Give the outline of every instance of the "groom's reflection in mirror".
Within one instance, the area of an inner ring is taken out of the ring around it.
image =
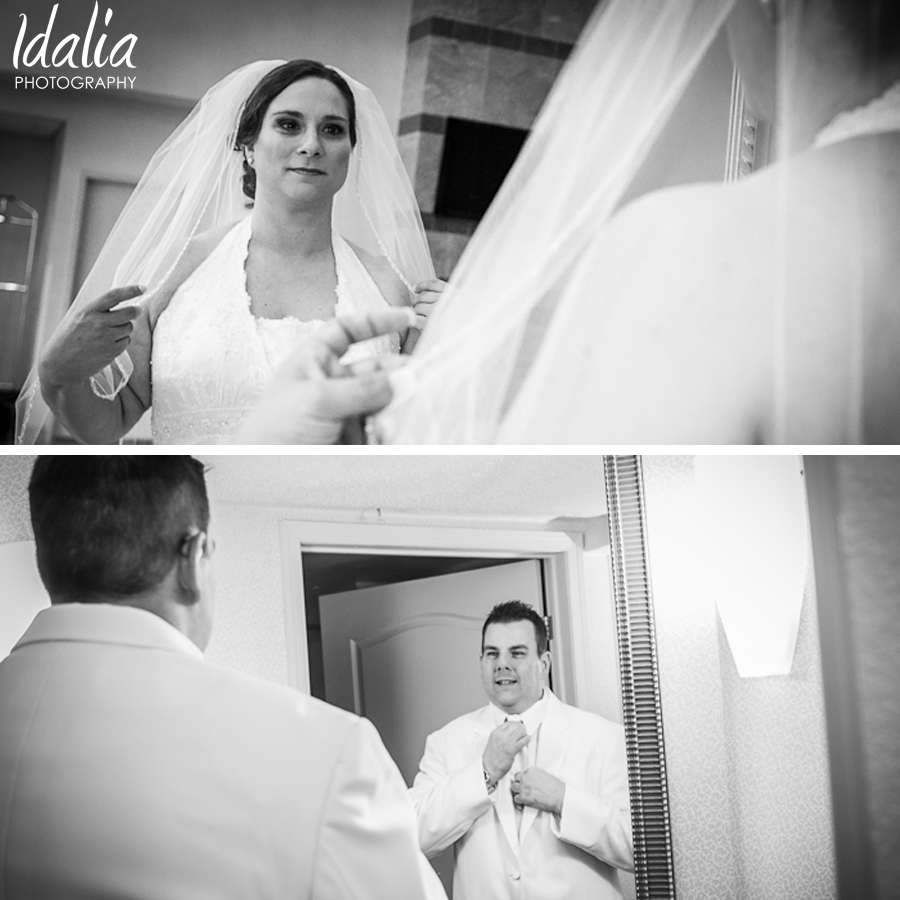
[[[551,657],[545,621],[529,604],[510,600],[493,607],[482,628],[481,668],[488,705],[455,719],[429,737],[411,793],[417,811],[421,847],[430,858],[452,846],[454,855],[453,900],[468,900],[475,897],[512,898],[520,894],[523,881],[529,896],[549,900],[563,896],[621,898],[617,869],[634,870],[624,734],[621,726],[561,702],[548,687]]]

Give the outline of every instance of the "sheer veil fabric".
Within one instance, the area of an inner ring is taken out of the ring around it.
[[[264,60],[241,67],[211,88],[152,158],[67,314],[74,317],[88,303],[115,286],[140,283],[149,289],[140,301],[153,304],[153,295],[173,269],[192,237],[218,225],[236,221],[249,214],[241,186],[241,153],[234,151],[234,136],[244,102],[262,77],[285,60]],[[384,257],[408,288],[435,275],[419,210],[392,133],[377,99],[368,88],[341,72],[352,89],[356,106],[358,139],[352,155],[347,181],[334,200],[334,229],[347,240],[376,257]],[[17,403],[16,442],[35,443],[50,413],[40,394],[35,367],[30,374]],[[126,384],[133,367],[127,351],[92,379],[95,392],[110,399]]]
[[[529,423],[554,396],[541,372],[567,354],[566,337],[553,329],[554,314],[577,282],[578,264],[587,247],[610,218],[732,7],[733,0],[612,0],[599,4],[546,102],[522,153],[451,277],[451,285],[407,367],[395,374],[395,401],[377,417],[375,431],[384,443],[528,443]],[[603,305],[607,298],[584,295],[576,302]],[[594,322],[600,314],[595,307],[590,313]]]
[[[849,137],[900,130],[900,59],[889,40],[874,48],[898,23],[889,3],[870,13],[864,51],[861,19],[843,19],[853,4],[758,0],[738,10],[736,0],[608,0],[599,4],[545,104],[525,148],[451,278],[451,286],[407,368],[395,374],[395,400],[376,419],[374,431],[383,443],[512,444],[769,442],[779,444],[896,443],[896,285],[897,270],[896,159],[890,141],[851,144]],[[771,50],[771,70],[762,78],[773,86],[775,162],[734,187],[693,186],[658,195],[630,213],[682,211],[683,219],[657,223],[631,214],[646,230],[606,227],[713,39],[733,12],[742,13],[730,38],[761,72]],[[818,151],[830,141],[848,141],[832,153]],[[648,345],[668,356],[647,358]],[[641,380],[642,403],[631,377]],[[612,397],[604,412],[604,389]]]

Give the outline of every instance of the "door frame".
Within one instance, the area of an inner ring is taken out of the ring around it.
[[[584,676],[588,648],[585,643],[588,627],[584,616],[585,598],[583,562],[583,535],[557,531],[518,530],[410,524],[344,523],[285,520],[279,522],[285,616],[288,684],[305,693],[309,693],[309,664],[306,634],[306,609],[301,561],[304,553],[355,553],[382,555],[505,558],[511,561],[532,558],[542,560],[544,573],[545,607],[553,622],[552,655],[555,691],[564,702],[577,706],[589,695]]]

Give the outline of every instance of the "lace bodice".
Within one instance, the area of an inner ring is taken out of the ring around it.
[[[252,222],[249,216],[237,224],[177,290],[154,329],[151,370],[152,390],[152,431],[155,444],[200,444],[229,442],[274,371],[298,342],[322,326],[324,320],[302,321],[296,318],[265,319],[252,316],[245,271]],[[354,251],[337,233],[333,240],[337,277],[337,316],[386,307],[387,302]],[[342,361],[397,351],[397,338],[382,337],[354,346]]]
[[[821,147],[866,134],[876,134],[900,130],[900,82],[896,82],[883,93],[865,105],[841,112],[824,128],[818,133],[814,141],[815,147]]]

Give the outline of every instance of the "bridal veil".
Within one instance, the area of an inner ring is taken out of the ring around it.
[[[285,60],[256,61],[235,71],[211,88],[176,130],[155,153],[117,221],[66,316],[76,316],[86,304],[117,285],[145,284],[149,299],[170,274],[192,237],[203,231],[242,218],[248,212],[241,186],[241,154],[234,149],[234,136],[244,103],[261,78]],[[353,151],[346,183],[334,198],[334,228],[346,239],[377,257],[384,256],[410,291],[417,282],[435,276],[420,213],[391,130],[376,98],[368,88],[341,72],[353,92],[356,108],[358,141]],[[50,413],[40,393],[35,366],[29,376],[17,402],[16,442],[35,443]],[[110,399],[125,385],[133,369],[127,351],[92,379],[95,392]]]
[[[598,364],[598,336],[630,358],[628,365],[664,388],[647,393],[655,398],[688,393],[683,384],[716,380],[718,368],[673,353],[672,360],[690,369],[691,383],[656,358],[645,360],[646,334],[614,331],[612,315],[643,296],[619,296],[616,284],[642,287],[641,266],[677,267],[679,249],[659,245],[672,231],[658,229],[652,243],[632,234],[625,250],[609,236],[622,232],[606,227],[705,53],[737,5],[735,0],[608,0],[599,4],[546,102],[521,155],[454,272],[446,301],[438,308],[407,369],[395,374],[395,400],[378,416],[375,431],[385,443],[490,444],[612,442],[604,417],[604,389],[621,412],[619,440],[635,442],[637,432],[671,444],[671,430],[652,427],[660,417],[652,401],[631,407],[624,373]],[[752,44],[753,63],[775,87],[773,129],[776,163],[767,175],[765,200],[749,218],[731,217],[725,257],[692,244],[692,263],[747,274],[729,293],[708,299],[718,321],[733,329],[739,320],[725,311],[729,302],[753,313],[757,367],[740,370],[751,390],[759,388],[760,432],[756,421],[730,431],[717,427],[716,410],[698,401],[690,411],[704,426],[675,431],[680,436],[753,434],[776,443],[862,442],[865,404],[877,391],[890,392],[890,368],[865,370],[877,340],[863,334],[880,315],[894,321],[889,294],[892,216],[877,213],[878,174],[865,184],[869,206],[863,206],[861,181],[875,171],[860,145],[811,161],[801,150],[859,134],[900,130],[900,81],[889,87],[900,68],[896,5],[794,0],[744,0],[732,37]],[[669,300],[671,317],[703,281],[688,274],[681,294],[658,278],[653,303]],[[712,352],[728,354],[727,340],[713,347],[703,319],[693,320],[687,312],[683,321]],[[889,180],[891,143],[868,148]],[[824,220],[813,220],[808,213],[826,196],[831,202]],[[747,237],[761,256],[755,272],[751,254],[737,261]],[[736,420],[746,408],[728,400],[728,384],[720,395]],[[879,82],[886,93],[869,103],[865,99]],[[846,103],[866,103],[826,122]],[[818,294],[819,280],[830,271],[837,277]],[[691,245],[687,215],[678,237]],[[827,237],[835,256],[822,259]],[[762,295],[747,285],[759,281]]]
[[[535,416],[554,396],[529,380],[540,360],[566,358],[565,339],[548,343],[554,309],[569,285],[588,244],[612,215],[730,10],[734,0],[612,0],[598,5],[567,64],[557,80],[516,163],[453,273],[449,293],[436,310],[408,367],[396,374],[396,399],[378,418],[377,433],[385,443],[527,443],[527,424],[508,433],[509,415],[519,398]],[[606,298],[584,297],[583,303],[602,304]]]

